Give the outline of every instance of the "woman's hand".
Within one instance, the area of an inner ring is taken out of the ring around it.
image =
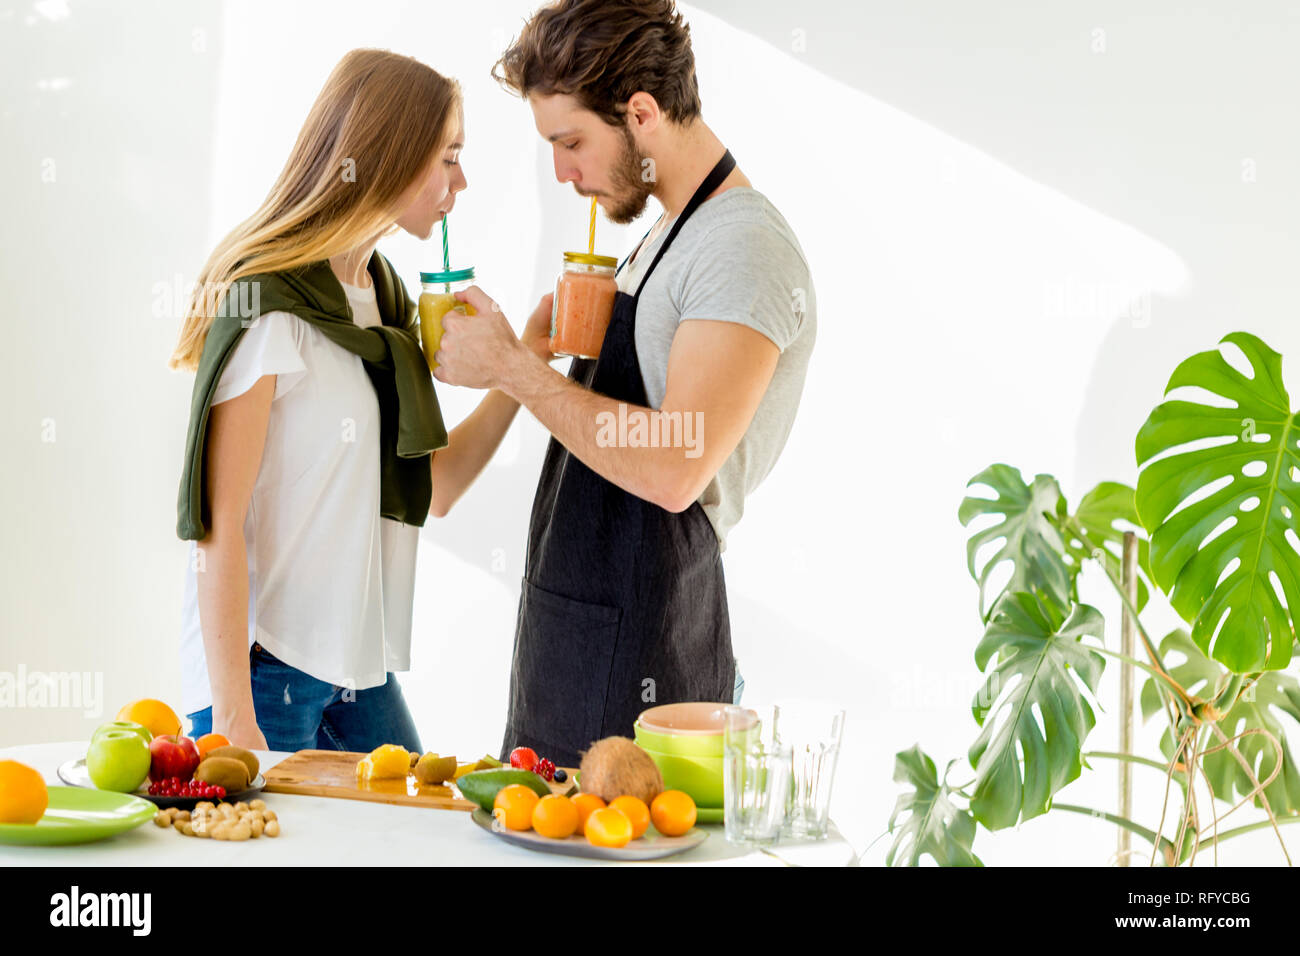
[[[520,336],[520,341],[545,362],[549,363],[556,358],[549,345],[550,340],[554,293],[547,293],[540,300]]]
[[[246,712],[240,712],[220,720],[215,709],[213,716],[213,731],[221,734],[227,738],[231,744],[249,750],[269,750],[265,737],[258,726],[254,715],[250,709]]]

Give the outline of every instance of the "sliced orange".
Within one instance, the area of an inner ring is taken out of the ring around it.
[[[621,810],[611,806],[593,811],[587,819],[585,827],[585,836],[592,845],[601,847],[618,848],[624,846],[633,839],[633,824]]]

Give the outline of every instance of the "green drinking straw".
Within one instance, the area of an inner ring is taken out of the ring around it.
[[[444,272],[450,272],[449,261],[448,228],[447,215],[445,212],[442,221],[442,244]],[[450,294],[450,283],[444,284],[444,292]]]

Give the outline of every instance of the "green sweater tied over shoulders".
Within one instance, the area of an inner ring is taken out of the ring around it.
[[[245,276],[231,285],[206,336],[195,379],[178,502],[177,534],[183,541],[204,539],[212,519],[203,484],[206,434],[213,395],[240,338],[258,316],[278,311],[291,313],[314,326],[336,344],[361,357],[376,394],[380,413],[380,515],[422,527],[429,513],[432,491],[430,453],[447,446],[448,438],[428,367],[418,340],[416,306],[389,261],[376,250],[367,267],[374,284],[382,325],[366,328],[356,325],[345,292],[326,260],[283,272]]]

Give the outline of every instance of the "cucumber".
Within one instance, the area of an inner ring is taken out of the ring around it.
[[[536,773],[515,768],[502,768],[469,772],[455,782],[461,793],[465,798],[477,804],[487,812],[491,812],[498,792],[507,785],[520,784],[528,787],[540,796],[547,796],[552,792],[549,786]]]

